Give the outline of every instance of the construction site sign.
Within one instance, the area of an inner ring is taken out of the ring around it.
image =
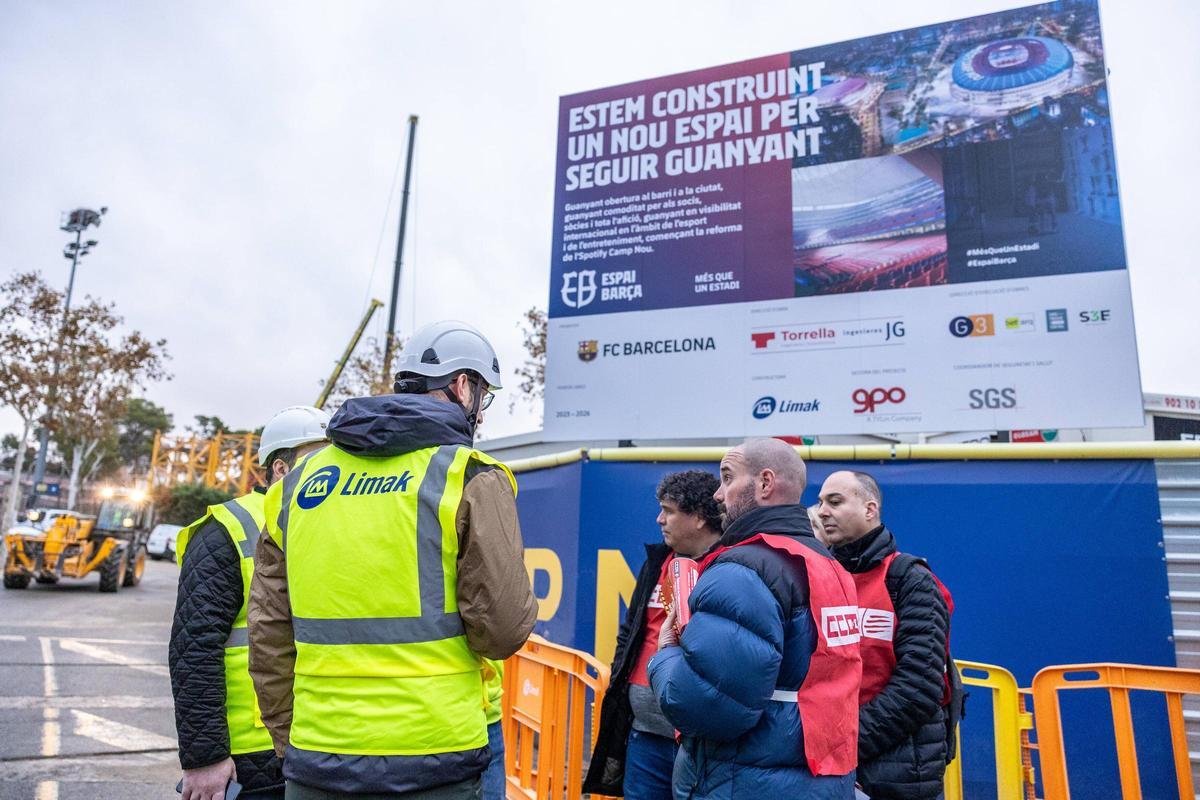
[[[1142,423],[1141,393],[1099,15],[1094,0],[1038,5],[567,96],[560,103],[549,314],[545,429],[551,439],[914,432],[1138,426]]]

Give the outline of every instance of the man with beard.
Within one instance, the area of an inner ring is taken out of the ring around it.
[[[776,439],[752,439],[730,450],[721,461],[720,484],[713,497],[722,505],[724,532],[717,548],[705,557],[689,604],[692,616],[680,640],[674,629],[674,611],[661,628],[658,653],[649,664],[650,683],[665,715],[683,736],[674,771],[674,797],[701,800],[750,797],[848,800],[854,797],[860,665],[855,592],[852,580],[813,535],[806,510],[799,503],[806,481],[806,466],[792,447]]]

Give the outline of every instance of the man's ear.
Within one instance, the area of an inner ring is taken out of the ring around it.
[[[758,484],[759,482],[758,492],[760,499],[768,499],[773,491],[775,483],[775,476],[772,470],[768,469],[764,469],[759,473]]]
[[[291,469],[283,459],[275,459],[272,463],[271,467],[274,480],[280,480],[286,476]]]

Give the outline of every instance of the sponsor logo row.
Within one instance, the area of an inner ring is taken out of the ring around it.
[[[902,386],[881,387],[857,388],[850,393],[848,407],[857,415],[896,414],[911,413],[904,407],[908,399],[908,391]],[[777,414],[807,414],[821,411],[822,402],[820,398],[802,399],[780,398],[770,395],[757,398],[752,407],[751,414],[754,419],[765,420]],[[1018,393],[1015,386],[973,388],[966,393],[964,410],[1008,410],[1018,408]]]
[[[958,338],[992,336],[996,334],[999,324],[1004,331],[1021,332],[1030,332],[1038,330],[1038,316],[1032,312],[1021,313],[1001,316],[998,324],[995,314],[980,314],[956,316],[949,322],[949,333]],[[1057,308],[1044,310],[1045,330],[1049,332],[1067,332],[1070,328],[1070,317],[1067,308]],[[1087,326],[1107,324],[1112,318],[1112,309],[1089,309],[1076,312],[1076,323]]]
[[[751,331],[749,341],[751,352],[758,353],[902,344],[908,332],[903,318],[883,318],[879,319],[790,325]],[[716,350],[715,337],[699,336],[682,338],[605,342],[593,339],[579,341],[578,356],[581,361],[590,362],[599,357],[620,357],[674,354]],[[994,336],[1001,324],[1004,331],[1027,332],[1038,330],[1036,315],[1032,312],[1003,316],[998,324],[994,314],[961,315],[951,318],[948,331],[957,338]],[[1045,331],[1060,332],[1069,330],[1068,309],[1046,309],[1045,314]],[[1104,325],[1111,320],[1111,309],[1077,311],[1076,320],[1080,325]]]

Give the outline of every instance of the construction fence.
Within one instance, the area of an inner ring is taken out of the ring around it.
[[[1046,667],[1037,673],[1031,689],[1020,689],[1012,673],[996,665],[957,661],[965,683],[971,690],[972,712],[962,720],[960,732],[978,727],[991,716],[991,758],[975,765],[994,774],[993,784],[977,788],[964,783],[962,750],[946,770],[945,800],[1035,800],[1071,800],[1071,774],[1084,775],[1116,766],[1118,783],[1107,788],[1104,797],[1138,800],[1153,798],[1195,799],[1184,721],[1184,695],[1200,695],[1200,671],[1124,664],[1084,664]],[[507,797],[511,800],[563,800],[579,798],[587,761],[595,745],[601,704],[609,683],[609,669],[590,655],[534,637],[505,664],[503,729],[506,743]],[[1112,731],[1088,730],[1091,746],[1068,757],[1064,744],[1064,730],[1082,722],[1059,702],[1064,693],[1106,694],[1111,707]],[[1140,757],[1130,704],[1130,691],[1147,692],[1165,705],[1165,720],[1170,730],[1170,750]],[[1145,785],[1141,773],[1168,772],[1175,782],[1168,795]]]
[[[964,663],[969,680],[1003,682],[1003,691],[981,683],[968,700],[958,772],[966,798],[1017,797],[999,792],[1026,785],[1036,750],[1015,742],[1037,738],[1034,680],[1047,664],[1084,665],[1127,663],[1153,668],[1190,667],[1196,633],[1194,520],[1200,489],[1200,443],[1175,442],[1134,444],[939,445],[817,446],[798,448],[810,468],[803,503],[812,504],[825,477],[839,469],[863,469],[878,479],[883,491],[883,518],[903,550],[924,557],[954,594],[953,653],[974,659]],[[661,541],[655,488],[665,474],[691,468],[713,472],[725,448],[634,448],[575,450],[512,464],[519,475],[518,506],[526,548],[526,563],[540,605],[536,634],[608,664],[648,543]],[[1070,791],[1075,800],[1112,800],[1129,780],[1128,757],[1118,758],[1118,741],[1097,732],[1114,730],[1114,709],[1108,688],[1061,689],[1063,753],[1071,766]],[[1141,757],[1166,755],[1165,765],[1142,766],[1137,777],[1146,798],[1177,797],[1178,784],[1174,760],[1178,717],[1166,707],[1168,695],[1133,687],[1127,707]],[[1198,742],[1200,698],[1184,694],[1182,722]],[[1160,476],[1169,481],[1160,501]],[[1051,781],[1044,767],[1037,781]]]

